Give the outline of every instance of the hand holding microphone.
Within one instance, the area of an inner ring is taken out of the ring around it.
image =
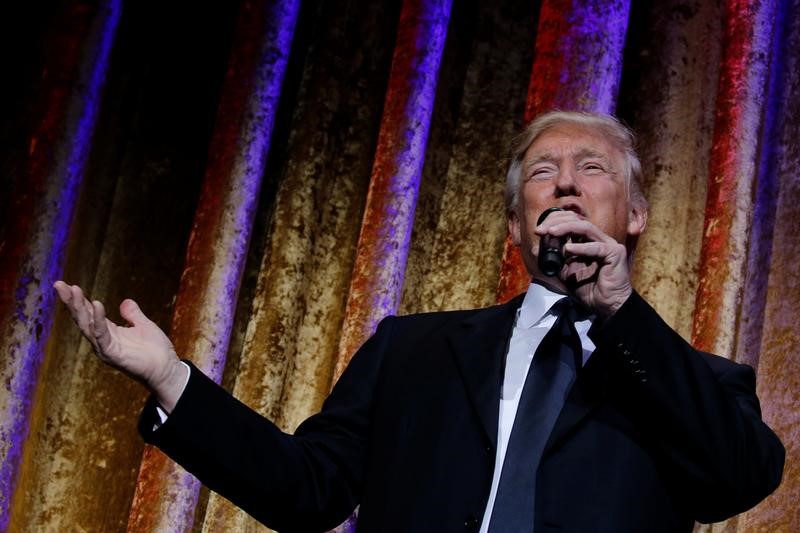
[[[554,278],[553,283],[563,284],[564,288],[588,309],[602,317],[613,315],[629,297],[632,291],[626,246],[606,233],[584,216],[576,217],[557,215],[558,223],[546,223],[545,219],[555,211],[566,211],[565,209],[553,207],[542,212],[538,219],[536,232],[540,238],[537,262],[539,273],[543,276]],[[545,228],[537,227],[544,224]]]

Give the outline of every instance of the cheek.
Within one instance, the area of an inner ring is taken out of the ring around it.
[[[616,190],[609,194],[606,201],[609,207],[608,216],[609,232],[618,240],[626,235],[628,223],[628,202],[624,190]]]
[[[534,224],[540,213],[552,205],[553,199],[552,194],[548,194],[541,186],[535,186],[529,183],[523,190],[521,197],[522,203],[522,209]]]

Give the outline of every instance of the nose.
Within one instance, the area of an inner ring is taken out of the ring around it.
[[[554,193],[557,198],[565,196],[581,196],[581,191],[575,169],[564,166],[559,171],[554,181]]]

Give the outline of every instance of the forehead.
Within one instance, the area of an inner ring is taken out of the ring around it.
[[[550,127],[540,134],[525,152],[524,161],[528,162],[545,157],[554,157],[559,158],[578,155],[592,154],[606,157],[611,161],[618,162],[622,156],[621,152],[614,144],[607,140],[607,136],[600,130],[587,126],[569,123],[561,123]]]

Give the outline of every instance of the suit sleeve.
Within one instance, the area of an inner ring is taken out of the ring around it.
[[[319,413],[306,420],[293,435],[285,434],[271,422],[236,399],[193,366],[187,387],[166,422],[159,429],[153,430],[157,417],[154,400],[150,397],[140,418],[139,429],[145,441],[158,447],[211,489],[222,495],[269,527],[282,531],[323,531],[337,526],[352,512],[359,501],[371,421],[372,397],[380,369],[383,351],[390,335],[392,319],[386,319],[380,324],[376,333],[356,354]]]
[[[635,291],[618,312],[591,335],[598,347],[609,351],[622,378],[625,400],[629,401],[639,425],[657,454],[665,461],[669,472],[695,516],[701,522],[719,521],[751,508],[774,490],[781,481],[785,450],[775,434],[761,419],[760,407],[755,391],[755,374],[751,367],[696,351],[668,326]]]

